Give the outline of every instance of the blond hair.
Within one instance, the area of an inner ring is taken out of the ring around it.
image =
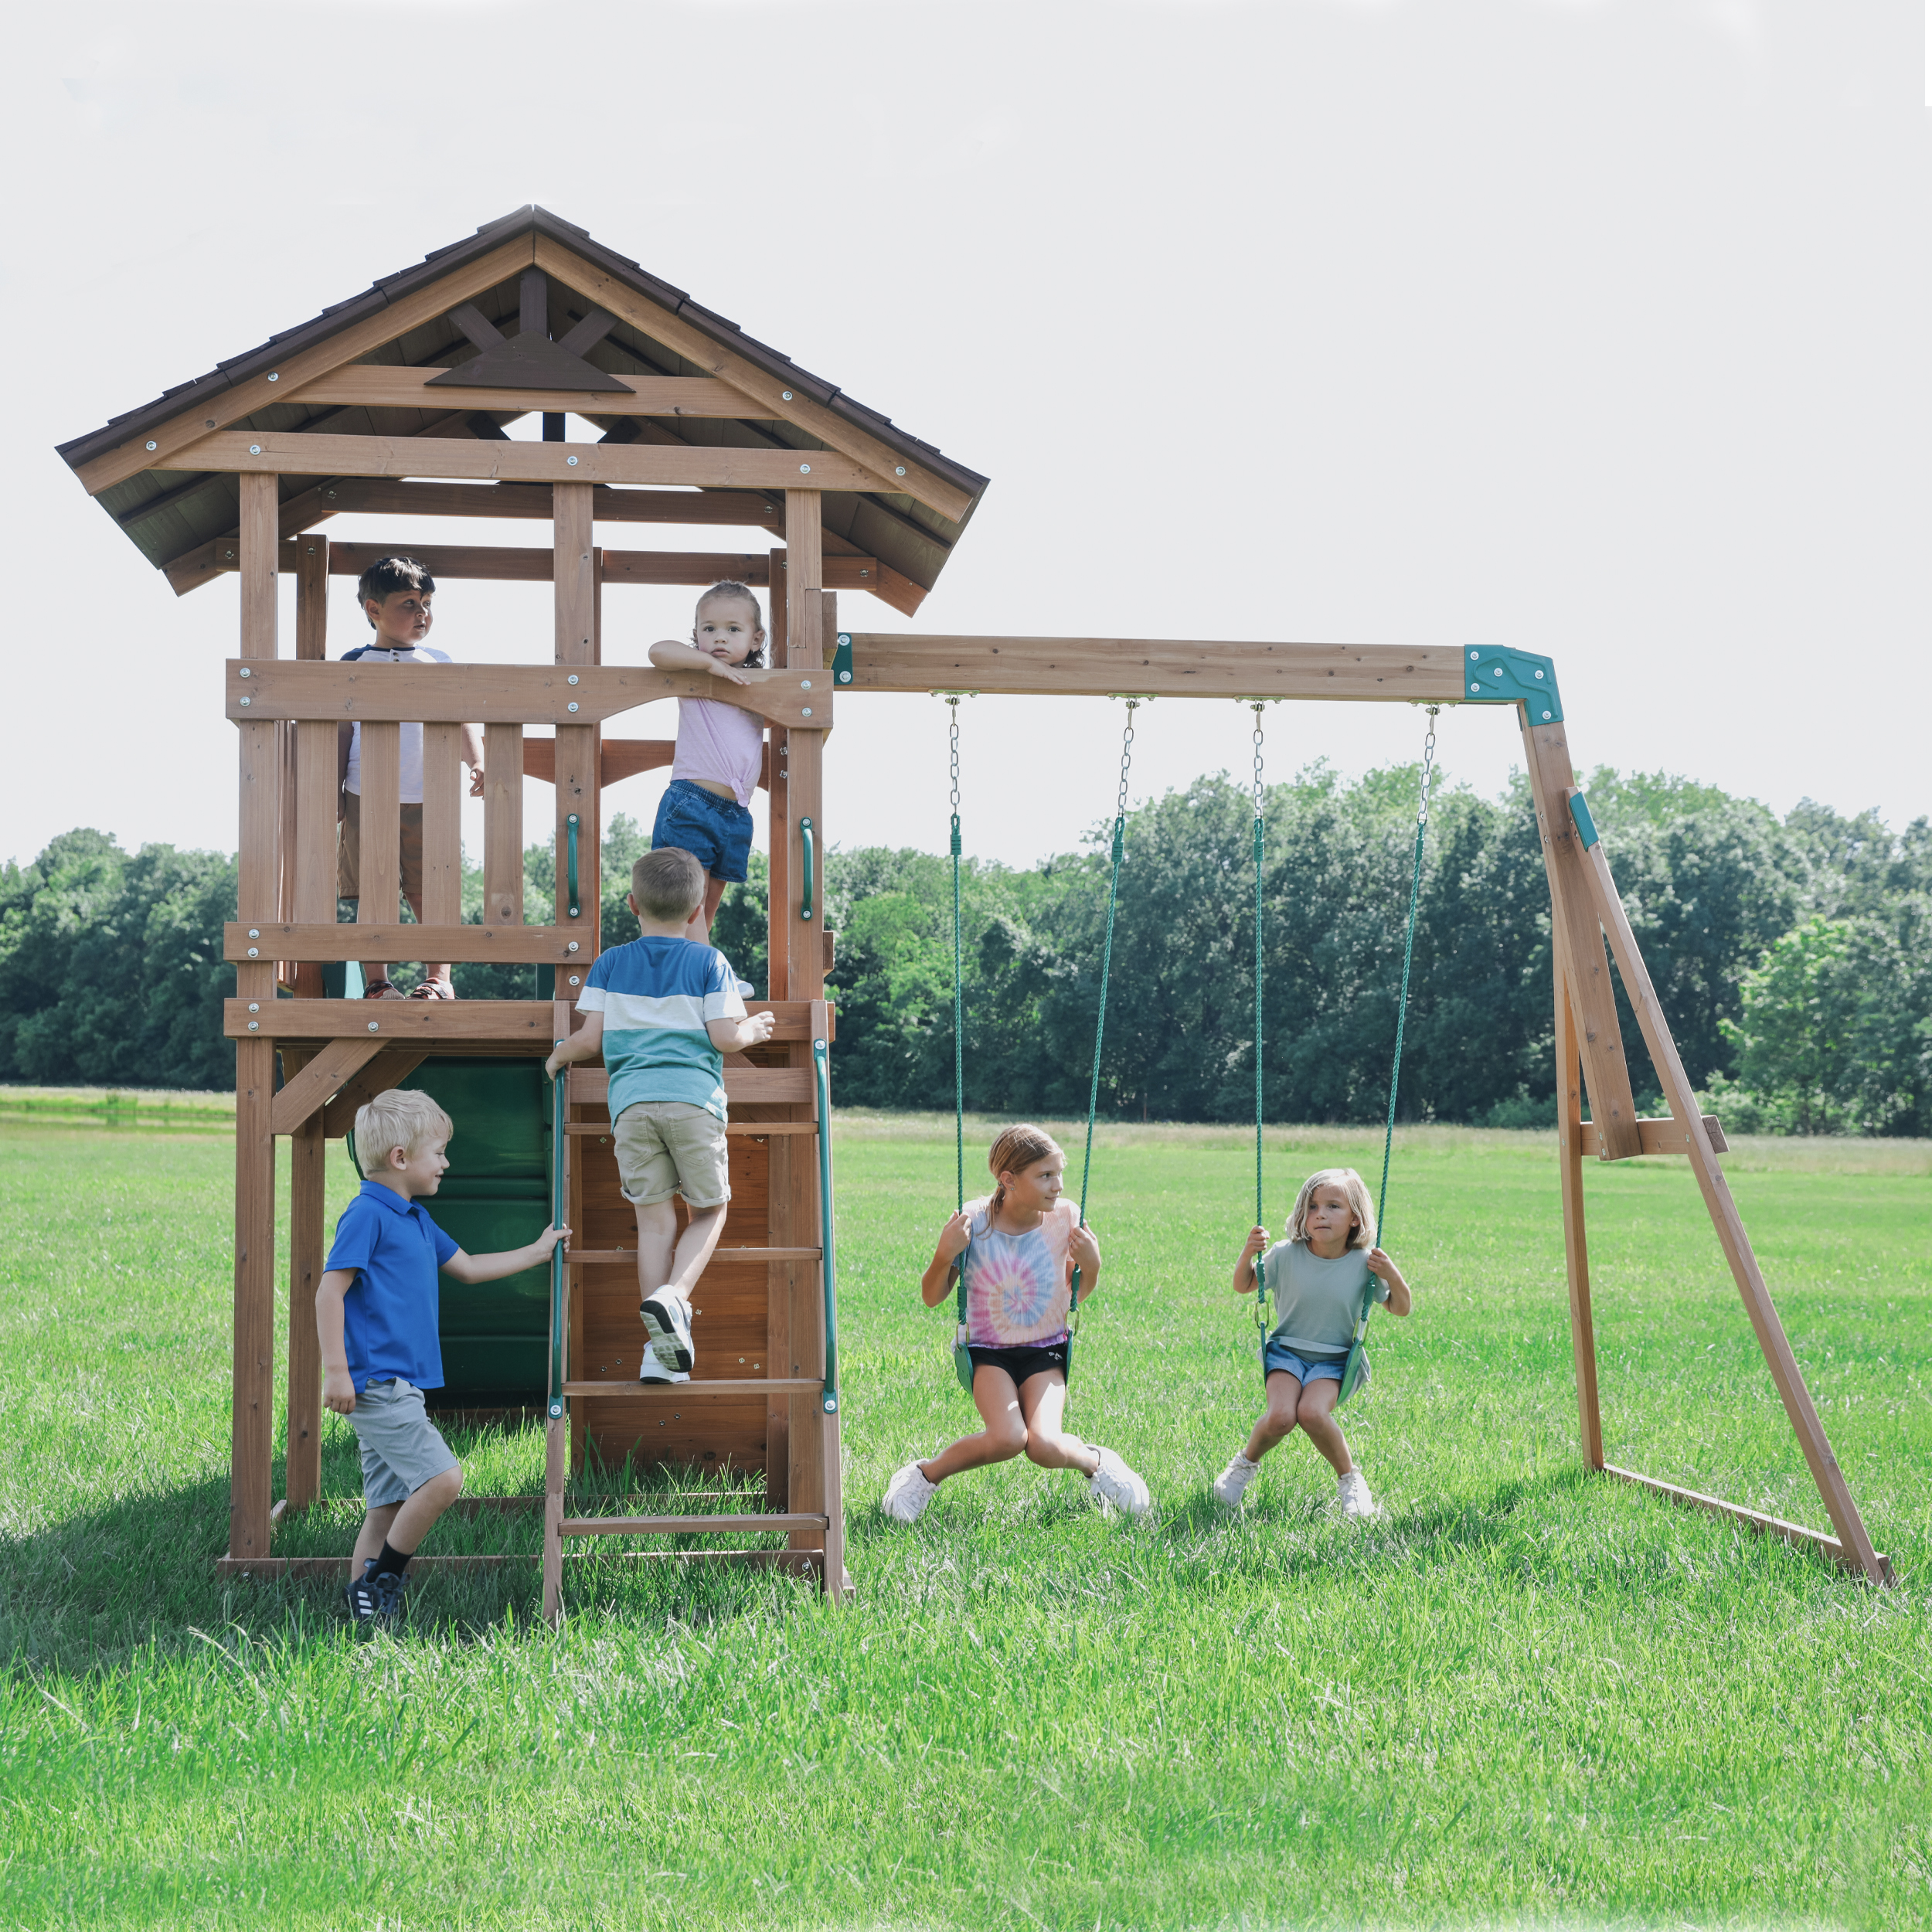
[[[427,1093],[393,1088],[378,1094],[357,1111],[354,1128],[354,1145],[357,1164],[364,1175],[387,1170],[389,1151],[400,1148],[412,1158],[427,1141],[439,1138],[447,1141],[454,1132],[451,1117]]]
[[[1049,1156],[1063,1153],[1057,1143],[1044,1130],[1030,1124],[1018,1124],[1003,1129],[992,1145],[988,1158],[988,1168],[995,1178],[996,1186],[988,1203],[988,1223],[1001,1213],[1007,1192],[1004,1175],[1020,1172]]]
[[[1317,1171],[1304,1182],[1297,1197],[1284,1237],[1291,1242],[1307,1240],[1306,1215],[1316,1189],[1331,1185],[1342,1189],[1357,1224],[1347,1243],[1350,1250],[1369,1250],[1376,1247],[1376,1216],[1364,1179],[1355,1169],[1346,1168],[1331,1168]]]
[[[706,876],[703,866],[694,855],[680,848],[667,845],[645,854],[634,862],[631,875],[631,893],[641,916],[658,921],[684,920],[703,902]]]

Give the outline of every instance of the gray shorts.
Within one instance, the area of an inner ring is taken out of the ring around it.
[[[719,1206],[730,1199],[725,1124],[706,1108],[689,1103],[646,1100],[624,1107],[615,1124],[614,1137],[624,1196],[634,1206],[659,1203],[679,1193],[691,1208],[702,1209]]]
[[[461,1464],[434,1426],[427,1420],[423,1392],[399,1377],[369,1383],[357,1396],[355,1406],[348,1419],[360,1444],[366,1503],[371,1509],[400,1503],[430,1479]]]

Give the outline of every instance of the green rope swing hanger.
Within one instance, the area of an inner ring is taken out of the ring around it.
[[[1421,765],[1406,924],[1385,1128],[1385,1144],[1376,1210],[1377,1243],[1386,1247],[1386,1209],[1396,1119],[1436,746],[1436,722],[1440,706],[1424,706],[1428,720]],[[1265,701],[1249,702],[1254,713],[1253,781],[1253,820],[1252,846],[1254,878],[1254,1019],[1256,1226],[1264,1225],[1264,1179],[1263,1009],[1264,805],[1263,714]],[[1357,1317],[1337,1403],[1338,1408],[1369,1377],[1365,1337],[1373,1298],[1369,1296]],[[1270,1325],[1258,1257],[1253,1265],[1256,1284],[1253,1318],[1264,1350]]]
[[[1137,709],[1151,698],[1128,696],[1115,814],[1111,843],[1109,885],[1079,1207],[1079,1225],[1084,1226],[1107,1006],[1119,883],[1124,851],[1124,829]],[[977,695],[971,692],[937,692],[949,707],[953,908],[953,961],[956,1138],[956,1205],[964,1208],[964,1019],[961,870],[963,846],[961,818],[959,705],[964,698]],[[967,1344],[966,1255],[957,1260],[957,1325],[952,1352],[955,1374],[968,1396],[973,1392],[974,1369]],[[1065,1371],[1070,1381],[1074,1346],[1080,1327],[1080,1270],[1076,1264],[1072,1277]]]

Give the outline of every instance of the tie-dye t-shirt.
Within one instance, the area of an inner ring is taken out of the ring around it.
[[[967,1287],[967,1339],[969,1345],[995,1348],[1049,1345],[1066,1339],[1070,1298],[1069,1239],[1080,1218],[1074,1203],[1063,1199],[1029,1232],[1015,1236],[990,1230],[988,1201],[975,1203],[969,1247],[964,1257]]]

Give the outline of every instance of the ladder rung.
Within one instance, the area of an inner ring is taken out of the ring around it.
[[[729,1134],[763,1135],[815,1134],[818,1130],[816,1121],[763,1121],[727,1122],[724,1131]],[[612,1130],[608,1122],[594,1123],[575,1122],[566,1124],[566,1133],[575,1135],[595,1134],[607,1138]]]
[[[712,1262],[730,1260],[750,1261],[819,1260],[822,1252],[818,1247],[720,1247],[713,1253]],[[607,1265],[623,1263],[635,1264],[636,1250],[618,1249],[573,1250],[567,1253],[568,1260],[587,1265]]]
[[[822,1513],[792,1512],[767,1514],[566,1518],[560,1523],[560,1534],[566,1536],[616,1534],[753,1533],[764,1531],[781,1532],[828,1526],[828,1517]]]
[[[687,1396],[810,1393],[823,1390],[822,1378],[769,1378],[719,1379],[676,1383],[654,1380],[605,1379],[564,1382],[563,1393],[570,1397],[644,1393]]]

